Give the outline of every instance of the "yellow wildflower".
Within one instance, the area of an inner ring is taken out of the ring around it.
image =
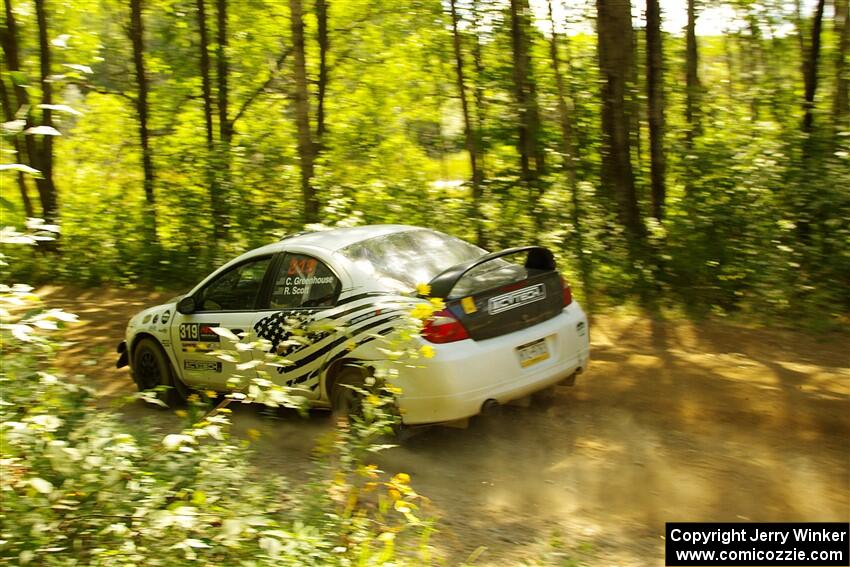
[[[410,481],[410,476],[406,473],[400,472],[402,473],[398,473],[393,477],[393,481],[396,482],[403,484],[408,484]]]
[[[428,319],[433,315],[434,311],[434,306],[429,303],[417,303],[411,311],[410,313],[411,317],[422,320]]]

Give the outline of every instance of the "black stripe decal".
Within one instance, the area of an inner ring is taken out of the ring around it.
[[[310,390],[315,390],[319,384],[318,378],[320,373],[345,356],[348,352],[344,350],[335,354],[320,368],[314,370],[304,377],[293,380],[287,382],[288,385],[298,384],[315,378],[317,381],[310,386]],[[355,349],[379,338],[375,336],[370,336],[356,343]],[[395,327],[390,327],[374,333],[382,337],[387,335],[393,331]]]
[[[323,345],[318,349],[295,361],[295,364],[278,369],[281,374],[287,375],[295,371],[301,370],[306,365],[327,353],[329,351],[348,341],[355,341],[366,332],[382,324],[395,320],[406,312],[403,310],[397,310],[378,315],[370,319],[370,323],[351,331],[351,334],[346,334],[333,340],[327,344]]]
[[[419,302],[414,298],[406,297],[388,293],[374,293],[370,294],[361,294],[340,302],[333,308],[335,309],[341,305],[366,298],[367,297],[380,295],[392,299],[396,302],[413,304]],[[322,318],[332,319],[336,319],[344,317],[361,309],[368,307],[375,308],[380,308],[381,302],[371,302],[352,307],[349,309],[336,313],[322,314]],[[391,300],[385,303],[392,303]]]

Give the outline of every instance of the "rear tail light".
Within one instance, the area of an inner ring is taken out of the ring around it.
[[[431,319],[427,320],[424,326],[422,336],[430,342],[440,344],[454,342],[469,338],[468,332],[459,320],[453,316],[448,309],[444,309],[435,313]]]
[[[572,302],[572,294],[571,289],[569,285],[563,277],[563,276],[560,277],[563,289],[563,307],[569,306]]]

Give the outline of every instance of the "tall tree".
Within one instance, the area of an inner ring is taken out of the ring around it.
[[[603,144],[601,177],[603,192],[606,196],[615,198],[618,205],[618,217],[633,237],[643,237],[644,231],[640,217],[632,166],[630,159],[630,146],[629,119],[626,100],[629,73],[632,65],[632,26],[629,0],[597,0],[597,15],[598,57],[602,80],[602,116]]]
[[[19,111],[23,111],[24,126],[26,130],[34,125],[28,93],[21,80],[20,52],[18,40],[17,24],[12,4],[13,0],[4,0],[5,14],[5,26],[2,30],[1,43],[13,88],[16,101],[16,108],[12,113],[16,115]],[[39,150],[34,136],[26,135],[24,139],[24,145],[25,153],[18,153],[18,161],[39,170]],[[43,196],[50,193],[45,186],[45,179],[40,177],[35,179],[43,216],[46,217],[46,209]]]
[[[814,103],[817,89],[818,79],[818,70],[820,54],[821,32],[825,0],[818,0],[812,24],[810,46],[805,54],[804,73],[804,110],[803,131],[807,133],[811,132],[813,128],[813,119]]]
[[[233,132],[233,124],[229,119],[229,99],[228,8],[227,0],[216,0],[217,15],[217,34],[216,38],[217,48],[216,54],[217,64],[217,82],[218,88],[217,95],[219,122],[219,140],[216,163],[219,176],[217,181],[219,225],[217,230],[221,238],[228,232],[227,205],[230,197],[231,185],[231,151]]]
[[[666,168],[664,146],[665,119],[664,82],[663,76],[664,72],[660,6],[658,0],[647,0],[646,16],[647,94],[650,147],[650,158],[652,205],[653,216],[659,221],[663,220],[666,194],[665,173]]]
[[[313,183],[315,148],[313,143],[310,125],[310,111],[304,35],[303,9],[301,0],[289,0],[291,15],[291,25],[294,59],[294,101],[297,131],[297,144],[301,173],[301,184],[304,207],[303,219],[305,223],[314,223],[318,221],[319,207]]]
[[[317,151],[323,149],[323,139],[326,127],[325,122],[325,102],[328,79],[328,66],[327,59],[330,46],[328,27],[328,0],[315,0],[315,8],[317,23],[317,36],[319,48],[319,69],[317,87],[316,137]]]
[[[217,168],[216,149],[214,132],[212,91],[211,78],[211,64],[209,52],[209,39],[206,12],[206,0],[196,0],[196,12],[199,36],[199,69],[201,74],[203,107],[205,126],[207,157],[207,182],[209,186],[210,203],[212,211],[213,223],[213,239],[216,244],[222,240],[226,233],[226,212],[222,198]]]
[[[456,5],[456,0],[450,0],[450,12],[452,24],[453,45],[455,60],[455,72],[458,91],[461,102],[461,106],[464,123],[464,141],[469,158],[472,177],[472,196],[473,212],[476,234],[476,240],[480,245],[484,238],[481,217],[482,181],[480,170],[478,166],[479,154],[476,141],[475,129],[470,114],[466,82],[464,74],[464,64],[460,33],[458,29],[459,17]]]
[[[538,233],[542,230],[542,214],[539,203],[543,190],[541,178],[545,170],[544,154],[539,141],[540,120],[537,102],[536,87],[532,72],[529,34],[531,26],[529,0],[510,0],[511,31],[514,93],[518,110],[518,146],[522,180],[530,192],[532,208]]]
[[[838,44],[835,57],[835,85],[833,105],[833,121],[836,131],[840,131],[847,126],[847,120],[850,115],[850,71],[847,60],[850,55],[850,2],[846,0],[835,0],[834,4],[835,10],[834,23]]]
[[[591,294],[591,271],[587,255],[585,253],[582,204],[580,199],[577,172],[577,168],[579,157],[577,147],[574,140],[574,131],[570,105],[574,102],[568,95],[561,69],[561,65],[559,53],[559,36],[557,32],[553,13],[552,0],[548,0],[548,12],[551,30],[550,43],[550,54],[552,66],[555,75],[557,92],[557,105],[561,128],[563,163],[572,200],[571,218],[575,237],[575,247],[577,251],[585,296],[589,301]]]
[[[16,120],[16,108],[14,107],[6,87],[5,80],[0,76],[0,103],[2,106],[4,119],[7,123]],[[23,204],[25,213],[27,217],[34,217],[35,215],[32,203],[28,193],[25,175],[22,171],[18,171],[16,178]],[[26,164],[27,160],[23,153],[23,149],[17,136],[12,137],[12,146],[15,153],[15,158],[18,163]]]
[[[134,70],[137,87],[137,95],[135,100],[139,126],[139,137],[142,151],[143,183],[147,207],[146,211],[148,235],[152,242],[157,242],[157,219],[155,209],[155,177],[148,121],[149,115],[148,99],[149,83],[145,68],[144,47],[144,27],[142,13],[142,0],[130,0],[130,20],[129,33],[132,45]]]
[[[51,59],[47,12],[44,0],[36,0],[35,4],[38,28],[42,98],[42,126],[53,128],[52,115],[52,98]],[[58,197],[53,178],[53,138],[50,134],[41,137],[39,153],[38,166],[43,182],[37,185],[45,220],[49,222],[57,221],[58,215]]]
[[[484,69],[482,51],[481,30],[481,11],[478,0],[472,0],[471,12],[472,16],[473,44],[472,53],[475,76],[475,85],[474,92],[476,116],[476,144],[479,151],[478,167],[483,180],[485,170],[484,165],[485,141],[483,136],[484,132],[485,108],[485,98]]]
[[[701,129],[701,122],[700,101],[701,89],[698,72],[698,47],[695,29],[697,16],[696,7],[696,0],[687,0],[686,49],[686,88],[685,111],[688,128],[686,134],[686,142],[689,150],[692,149],[694,138],[700,135]],[[724,36],[724,45],[727,50],[726,55],[727,64],[731,66],[732,59],[728,52],[730,39],[727,32]],[[728,82],[730,90],[733,83],[730,69],[730,76]]]

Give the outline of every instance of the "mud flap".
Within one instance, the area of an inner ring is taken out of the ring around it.
[[[127,348],[126,342],[122,341],[116,349],[120,356],[116,364],[116,368],[122,368],[128,366],[129,360],[129,354]]]

